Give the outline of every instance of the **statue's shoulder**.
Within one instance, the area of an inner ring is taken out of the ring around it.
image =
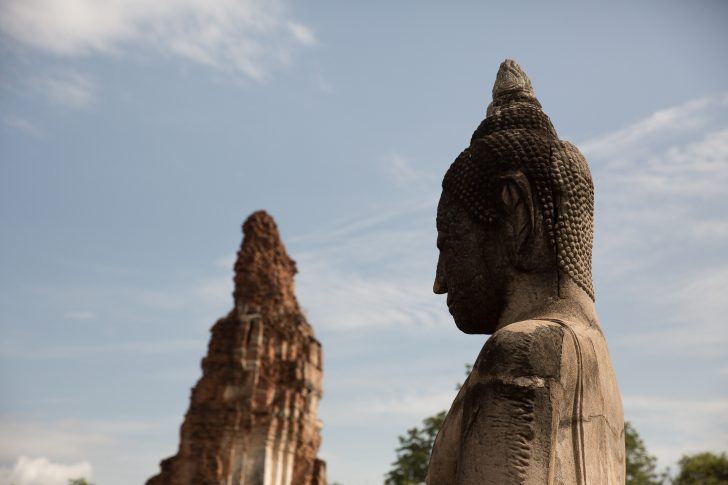
[[[494,333],[485,344],[478,358],[474,367],[482,375],[500,375],[517,377],[522,376],[535,376],[543,378],[557,378],[561,367],[562,349],[565,331],[563,327],[554,322],[538,320],[527,320],[510,324]]]

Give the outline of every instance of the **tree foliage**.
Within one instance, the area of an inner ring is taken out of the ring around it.
[[[673,485],[728,485],[728,456],[724,453],[716,454],[708,452],[704,452],[696,454],[683,456],[679,462],[679,472],[673,481]]]
[[[629,422],[625,422],[626,471],[626,485],[658,485],[664,482],[656,473],[656,458],[648,453],[645,444],[633,426]]]
[[[413,428],[407,431],[407,435],[398,437],[400,445],[397,449],[397,460],[392,464],[392,468],[385,476],[385,485],[414,485],[424,483],[426,478],[429,461],[434,441],[447,413],[445,410],[437,414],[424,419],[422,428]],[[465,363],[465,375],[468,376],[472,370],[472,365]],[[459,391],[463,384],[457,382],[455,389]]]
[[[385,475],[385,485],[417,485],[425,482],[430,455],[437,433],[440,428],[447,412],[443,411],[435,415],[424,419],[421,428],[410,428],[405,436],[398,436],[399,444],[396,461],[392,464],[393,468]]]
[[[93,485],[84,478],[77,478],[73,479],[69,479],[68,481],[68,485]]]

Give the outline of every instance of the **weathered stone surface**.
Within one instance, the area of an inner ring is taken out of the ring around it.
[[[294,291],[295,263],[286,253],[274,221],[267,213],[260,211],[251,215],[243,225],[244,239],[235,264],[234,309],[212,327],[207,356],[202,361],[203,375],[192,391],[190,406],[181,428],[179,449],[176,455],[161,461],[161,473],[150,479],[147,485],[325,485],[325,463],[317,459],[321,425],[316,415],[318,403],[322,395],[322,350],[297,303]]]
[[[522,484],[624,484],[625,476],[624,426],[621,399],[605,341],[595,309],[591,273],[593,229],[593,186],[588,164],[576,147],[560,139],[536,98],[529,79],[514,61],[507,60],[500,66],[485,120],[477,127],[470,144],[453,163],[445,176],[437,217],[439,258],[434,287],[435,294],[448,294],[447,304],[458,328],[467,333],[491,334],[454,402],[435,441],[426,482],[431,485]]]

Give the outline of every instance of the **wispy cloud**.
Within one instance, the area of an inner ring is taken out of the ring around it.
[[[624,399],[625,413],[646,438],[648,449],[659,457],[663,465],[674,463],[684,454],[688,454],[705,451],[723,451],[728,441],[728,416],[725,412],[728,407],[728,399],[724,398],[709,399],[705,400],[674,398],[650,395],[625,395]],[[659,442],[650,440],[648,436],[660,436]]]
[[[287,25],[294,38],[300,43],[304,45],[314,45],[317,43],[317,39],[314,33],[311,28],[303,24],[297,22],[289,21],[288,20]]]
[[[312,235],[295,239],[292,248],[300,270],[297,283],[301,303],[316,325],[331,331],[349,331],[398,326],[423,327],[433,326],[448,318],[442,299],[432,293],[432,280],[436,258],[434,224],[425,222],[434,217],[434,204],[430,201],[423,203],[416,199],[386,213],[341,222],[331,229],[318,231]]]
[[[31,458],[24,456],[20,456],[17,460],[12,468],[6,468],[0,467],[0,483],[16,485],[67,485],[69,480],[79,478],[91,478],[92,472],[92,466],[86,461],[69,465],[52,462],[45,457]]]
[[[331,94],[334,90],[332,85],[322,73],[317,72],[312,76],[312,80],[314,84],[319,90],[322,94],[326,95]]]
[[[692,235],[697,239],[708,243],[715,242],[722,242],[728,239],[728,220],[720,219],[707,218],[705,219],[694,222],[692,226]]]
[[[660,284],[658,293],[651,303],[656,306],[663,305],[666,301],[673,318],[664,320],[659,328],[640,329],[637,325],[637,331],[623,336],[618,340],[622,343],[638,346],[647,352],[662,353],[668,352],[686,356],[694,356],[695,350],[700,349],[701,358],[720,358],[725,356],[725,350],[728,345],[728,331],[725,327],[723,316],[728,314],[728,301],[724,298],[725,288],[728,288],[728,265],[709,269],[702,268],[685,277],[677,278],[667,283]],[[645,298],[651,299],[648,293]]]
[[[65,359],[86,359],[90,356],[99,356],[115,354],[130,355],[158,355],[178,352],[189,353],[193,351],[199,353],[204,352],[206,342],[202,340],[188,339],[165,339],[163,340],[140,340],[105,342],[89,344],[62,344],[48,345],[41,347],[23,343],[6,343],[0,346],[0,355],[4,358],[12,358],[22,360],[42,360],[57,361]]]
[[[91,448],[111,445],[123,435],[138,433],[150,429],[150,423],[139,421],[85,420],[61,420],[48,422],[30,420],[17,416],[4,415],[0,419],[0,461],[11,462],[19,456],[45,456],[58,461],[84,460]]]
[[[265,81],[272,66],[285,64],[297,45],[309,46],[318,42],[311,28],[293,19],[286,4],[278,0],[170,0],[162,2],[145,2],[118,0],[99,2],[92,0],[7,0],[0,3],[0,32],[24,45],[60,56],[80,56],[92,54],[121,54],[131,49],[152,48],[163,54],[170,54],[197,63],[238,74],[256,81]]]
[[[338,424],[349,424],[373,419],[382,420],[394,420],[417,423],[426,417],[448,409],[457,393],[456,391],[442,391],[429,393],[417,392],[386,395],[353,402],[343,402],[338,405],[326,404],[326,422],[334,426]]]
[[[327,228],[292,238],[289,242],[296,243],[317,244],[333,241],[337,243],[347,240],[358,235],[376,232],[393,221],[404,218],[413,219],[428,209],[434,210],[435,205],[432,200],[407,200],[395,207],[390,207],[385,211],[363,214],[353,217],[335,221]]]
[[[708,96],[657,111],[645,118],[616,131],[598,136],[580,143],[581,150],[589,157],[600,159],[608,159],[614,162],[619,161],[623,155],[631,153],[638,156],[650,150],[653,144],[686,132],[699,132],[710,126],[716,113],[720,114],[728,105],[728,92],[714,96]]]
[[[8,115],[3,117],[2,121],[4,126],[13,130],[21,132],[27,135],[30,135],[36,137],[42,135],[42,130],[29,120],[15,115]]]
[[[720,209],[728,205],[728,94],[722,94],[703,98],[659,111],[618,131],[589,140],[581,145],[591,163],[596,185],[597,212],[595,274],[607,283],[628,293],[641,295],[642,301],[654,306],[653,318],[661,320],[660,329],[655,329],[650,321],[636,322],[620,341],[643,346],[647,341],[655,351],[686,353],[701,347],[701,355],[717,357],[718,350],[728,342],[728,329],[718,323],[727,310],[718,291],[728,283],[724,260],[713,255],[728,237],[728,228]]]
[[[70,311],[66,312],[63,316],[65,320],[80,321],[85,321],[94,320],[96,317],[95,313],[90,311],[80,310]]]
[[[417,170],[412,160],[396,152],[391,152],[385,158],[386,167],[389,175],[396,185],[403,188],[420,188],[423,184],[432,180],[430,174],[422,170]]]
[[[431,326],[443,321],[443,304],[432,294],[431,285],[414,276],[403,274],[398,277],[395,269],[389,277],[385,275],[363,276],[339,269],[320,260],[316,261],[306,258],[299,261],[302,272],[299,283],[301,301],[310,317],[320,328],[342,332],[391,326]]]
[[[718,369],[725,366],[725,349],[728,344],[728,328],[723,324],[728,308],[723,292],[728,285],[728,262],[722,249],[728,236],[725,212],[728,200],[728,94],[702,98],[659,111],[620,130],[588,141],[581,145],[591,164],[596,186],[596,230],[595,275],[611,294],[606,296],[622,319],[610,343],[654,362],[677,357],[690,360],[687,365],[697,371],[708,365]],[[722,451],[728,441],[727,400],[722,397],[700,399],[671,388],[664,396],[625,394],[625,414],[635,425],[647,442],[648,449],[658,456],[663,466],[673,464],[682,454],[708,450]],[[627,388],[644,390],[645,385],[627,381]],[[701,372],[702,379],[717,379],[716,374]],[[635,370],[632,379],[636,379],[640,371]]]
[[[682,145],[678,144],[668,146],[662,150],[657,149],[643,158],[640,163],[635,163],[631,170],[626,170],[613,181],[627,187],[634,187],[635,191],[643,192],[642,197],[655,196],[680,196],[706,198],[723,195],[728,181],[728,130],[719,126],[716,131],[710,131],[699,140]]]
[[[91,106],[95,99],[95,95],[96,87],[94,82],[86,75],[73,71],[65,71],[63,72],[51,73],[41,76],[35,77],[32,82],[34,88],[41,93],[53,104],[73,108],[87,108]]]
[[[227,254],[229,255],[219,257],[213,261],[214,267],[221,269],[232,271],[232,269],[236,260],[236,254]]]
[[[34,470],[49,473],[49,478],[59,478],[64,476],[62,472],[69,472],[62,484],[67,485],[67,478],[89,477],[92,471],[89,463],[93,464],[94,477],[100,483],[141,483],[158,470],[158,460],[173,450],[174,443],[160,444],[160,436],[175,435],[181,417],[159,417],[147,421],[122,419],[82,419],[42,420],[16,415],[0,415],[0,463],[15,463],[14,469],[4,469],[5,476],[15,471],[24,472]],[[26,458],[18,468],[18,457],[44,457],[40,458]],[[29,482],[36,485],[56,484],[52,482]]]

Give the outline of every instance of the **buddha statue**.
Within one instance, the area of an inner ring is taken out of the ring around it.
[[[454,161],[444,177],[437,213],[437,246],[440,251],[433,292],[447,295],[447,306],[458,328],[468,334],[490,334],[450,409],[437,436],[430,459],[427,481],[428,485],[587,484],[625,484],[624,422],[621,398],[605,340],[595,309],[591,269],[593,230],[593,185],[587,161],[575,146],[558,138],[556,131],[535,96],[529,79],[517,63],[508,59],[500,65],[486,117],[474,132],[469,146]]]

